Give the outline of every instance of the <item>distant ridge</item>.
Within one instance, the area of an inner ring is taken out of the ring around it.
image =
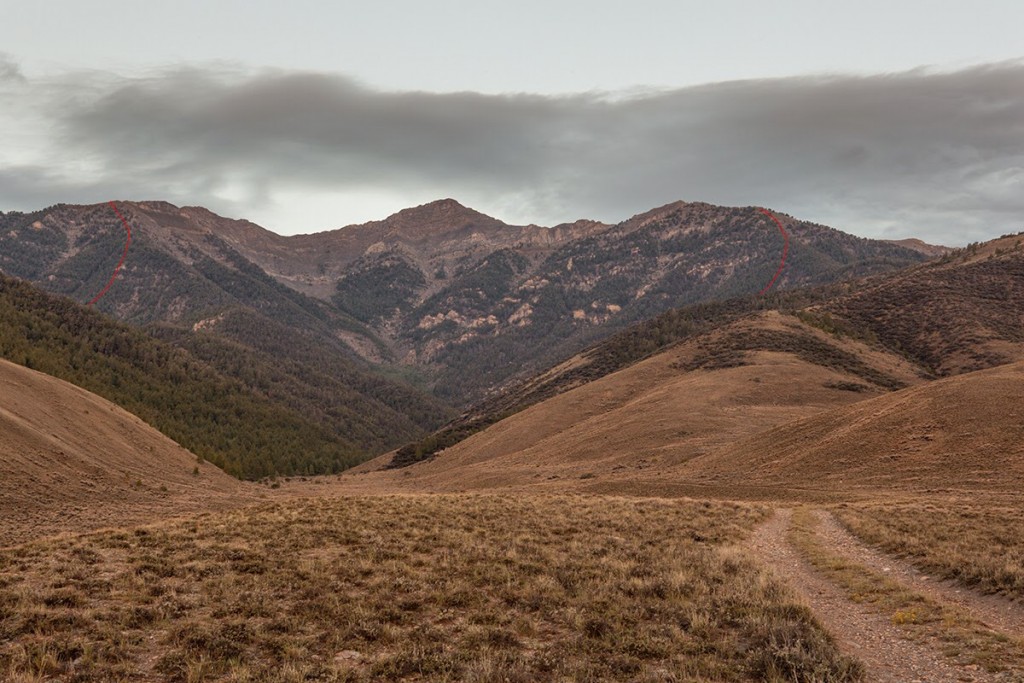
[[[929,257],[940,257],[955,250],[953,248],[937,245],[928,244],[919,239],[912,238],[896,240],[886,240],[887,242],[913,250],[923,254]]]
[[[283,237],[250,222],[221,217],[201,207],[178,207],[159,201],[117,203],[133,229],[132,251],[116,281],[98,305],[99,310],[185,352],[258,398],[288,411],[330,437],[347,455],[310,452],[289,462],[282,471],[333,471],[343,462],[374,456],[423,437],[481,399],[626,328],[678,307],[758,294],[777,271],[783,244],[778,230],[757,207],[722,207],[700,202],[673,201],[615,225],[586,220],[550,227],[508,225],[447,198],[398,212],[382,220],[323,233]],[[122,247],[123,228],[108,205],[60,205],[36,212],[0,214],[0,271],[83,303],[104,285]],[[790,239],[786,266],[773,288],[781,291],[889,272],[927,260],[919,251],[857,237],[775,212]],[[261,476],[273,470],[265,463],[244,476]]]

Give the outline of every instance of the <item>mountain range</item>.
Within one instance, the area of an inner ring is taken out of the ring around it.
[[[226,219],[199,207],[178,207],[162,202],[119,202],[118,206],[133,229],[133,239],[123,271],[96,308],[123,321],[146,327],[162,338],[197,352],[230,342],[267,361],[321,367],[320,374],[346,375],[346,385],[384,383],[383,394],[400,394],[403,406],[417,397],[429,407],[411,420],[419,429],[446,417],[441,402],[464,409],[514,377],[542,369],[613,333],[675,307],[757,293],[770,281],[780,262],[784,240],[770,219],[755,207],[734,208],[678,201],[613,225],[587,220],[550,227],[509,225],[447,199],[398,212],[387,219],[326,232],[283,237],[247,221]],[[124,229],[109,205],[60,205],[36,212],[0,214],[0,271],[84,303],[101,290],[123,249]],[[786,264],[775,287],[787,289],[886,272],[926,260],[929,246],[868,240],[776,213],[790,240]]]

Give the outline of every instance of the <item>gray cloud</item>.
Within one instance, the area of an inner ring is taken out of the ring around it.
[[[9,81],[25,82],[25,78],[18,63],[8,54],[0,52],[0,82]]]
[[[584,216],[612,221],[678,198],[739,205],[760,204],[873,237],[915,235],[954,245],[1024,228],[1024,63],[1012,62],[941,74],[922,70],[889,75],[810,77],[737,82],[624,95],[589,93],[558,97],[464,93],[381,92],[340,76],[289,72],[244,73],[226,68],[183,69],[130,80],[101,74],[70,75],[63,81],[34,84],[37,114],[55,128],[55,149],[40,153],[29,174],[0,168],[0,202],[20,196],[65,201],[103,191],[103,197],[145,196],[231,208],[242,216],[281,189],[315,192],[362,188],[455,197],[484,210],[500,207],[503,219],[552,223]]]

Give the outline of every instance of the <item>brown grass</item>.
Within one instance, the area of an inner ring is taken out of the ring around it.
[[[1024,511],[1019,507],[998,507],[970,505],[951,506],[927,503],[847,505],[836,510],[837,516],[849,530],[866,541],[887,551],[907,558],[923,570],[988,592],[999,593],[1018,599],[1024,599]]]
[[[133,415],[98,396],[63,381],[0,359],[0,547],[50,534],[148,522],[172,516],[229,506],[236,507],[262,494],[258,486],[237,481],[209,463],[198,461],[196,456]]]
[[[1024,667],[1024,639],[1012,638],[992,630],[955,606],[940,604],[867,567],[838,556],[826,549],[816,537],[815,529],[818,523],[808,508],[798,508],[793,515],[789,535],[791,541],[813,566],[844,590],[851,600],[868,604],[877,611],[889,616],[893,624],[907,632],[908,636],[929,641],[948,658],[961,664],[980,666],[991,672],[1011,670],[1016,673]]]
[[[842,657],[805,609],[733,545],[766,516],[764,509],[750,505],[588,497],[396,496],[289,501],[142,528],[35,542],[0,552],[0,678],[123,681],[139,677],[187,680],[435,680],[486,681],[613,680],[658,681],[691,680],[856,681],[858,665]]]
[[[809,348],[833,347],[839,356],[855,358],[860,365],[908,383],[915,380],[908,367],[851,339],[835,340],[789,316],[767,313],[731,325],[727,330],[686,343],[526,409],[439,453],[435,459],[397,471],[371,472],[386,461],[389,455],[339,478],[338,487],[348,492],[454,492],[525,487],[559,491],[601,488],[606,492],[625,491],[639,479],[648,484],[695,482],[686,463],[783,424],[852,403],[881,391],[876,386],[860,394],[834,387],[838,383],[855,379],[840,368],[824,367],[789,353],[773,351],[746,351],[743,366],[710,371],[683,371],[704,348],[736,336],[808,339]]]
[[[1024,384],[1024,363],[1017,363],[937,381],[868,399],[759,432],[686,464],[681,471],[695,481],[815,489],[849,497],[877,492],[966,495],[982,491],[1004,495],[1020,493],[1024,485],[1024,413],[1019,406]]]

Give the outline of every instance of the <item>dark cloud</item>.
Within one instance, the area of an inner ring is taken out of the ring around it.
[[[484,209],[500,205],[516,219],[550,222],[587,216],[611,221],[678,198],[740,205],[763,204],[865,235],[920,235],[939,242],[960,243],[1024,228],[1024,63],[1014,62],[940,74],[922,70],[890,75],[793,78],[740,82],[620,95],[595,93],[556,97],[465,93],[381,92],[336,75],[277,72],[249,74],[222,69],[187,69],[136,79],[99,78],[88,88],[79,79],[72,99],[47,96],[41,114],[57,127],[62,157],[89,161],[91,173],[53,171],[64,179],[49,186],[75,197],[74,184],[110,188],[110,196],[145,195],[224,207],[227,190],[258,204],[276,189],[327,190],[369,188],[453,196]],[[0,173],[0,199],[11,194],[9,175]],[[22,189],[42,198],[46,190]]]
[[[52,168],[35,165],[18,165],[0,168],[0,207],[9,207],[24,210],[40,209],[59,203],[93,203],[115,199],[140,199],[150,197],[159,197],[181,204],[191,204],[190,196],[177,191],[169,191],[163,194],[155,191],[151,182],[143,178],[134,179],[116,174],[109,176],[97,174],[86,174],[70,177]],[[221,201],[217,203],[227,208],[240,208]]]
[[[0,51],[0,82],[11,81],[24,82],[25,78],[17,62],[15,62],[12,57]]]

